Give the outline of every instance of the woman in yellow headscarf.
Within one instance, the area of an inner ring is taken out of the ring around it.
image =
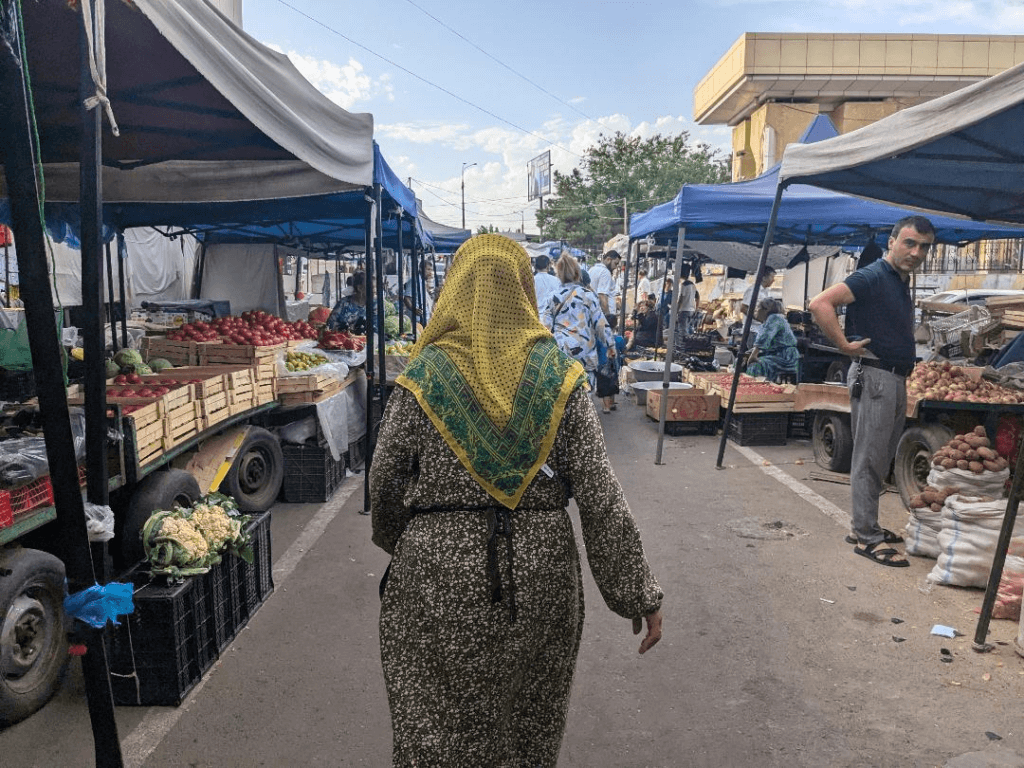
[[[586,390],[582,366],[561,352],[539,320],[529,259],[521,245],[491,233],[473,238],[459,248],[431,319],[389,399],[368,475],[374,542],[393,556],[382,590],[380,626],[381,656],[394,729],[394,766],[554,766],[558,757],[583,621],[583,593],[580,561],[567,508],[570,495],[576,499],[591,570],[610,609],[633,622],[634,634],[648,621],[641,654],[660,640],[662,591],[649,569],[635,524],[607,458],[600,423]]]

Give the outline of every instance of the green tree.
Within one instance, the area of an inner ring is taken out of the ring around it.
[[[537,213],[537,223],[546,239],[561,239],[587,249],[599,249],[607,239],[624,231],[624,212],[629,215],[646,210],[673,198],[684,183],[722,183],[729,179],[728,159],[705,143],[692,143],[687,132],[672,136],[656,135],[646,140],[616,132],[613,136],[600,135],[598,143],[586,150],[577,167],[567,174],[554,171],[552,198],[544,200],[543,210]]]
[[[499,231],[497,227],[493,225],[479,225],[476,235],[493,233],[498,233]]]

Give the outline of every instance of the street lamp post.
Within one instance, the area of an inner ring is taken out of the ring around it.
[[[462,228],[466,229],[465,210],[465,189],[464,174],[466,169],[477,165],[477,163],[468,163],[462,162],[461,185],[461,200],[462,222]]]

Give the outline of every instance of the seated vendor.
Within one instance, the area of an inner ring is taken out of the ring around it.
[[[367,302],[365,272],[360,270],[349,276],[346,284],[353,290],[349,295],[343,296],[336,304],[326,322],[327,330],[336,331],[345,331],[357,335],[362,335],[366,333],[367,306],[372,313],[374,305],[373,301]]]
[[[658,347],[657,338],[659,327],[659,314],[656,310],[657,299],[653,294],[644,300],[633,314],[634,325],[633,334],[626,349],[631,349],[636,346]]]
[[[799,357],[796,338],[782,313],[782,305],[778,300],[770,298],[760,299],[755,310],[755,318],[761,325],[752,348],[748,354],[746,371],[747,375],[763,377],[771,381],[778,381],[782,375],[796,373],[798,369]]]

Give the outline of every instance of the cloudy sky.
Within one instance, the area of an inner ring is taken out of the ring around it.
[[[536,201],[527,203],[526,169],[529,159],[549,149],[555,169],[568,173],[599,135],[619,131],[644,137],[682,132],[727,152],[731,134],[726,126],[699,126],[693,123],[693,88],[744,32],[835,32],[949,34],[1024,34],[1024,0],[832,0],[828,3],[793,0],[581,0],[377,0],[373,3],[344,0],[243,0],[243,27],[259,41],[286,53],[313,84],[344,109],[374,114],[375,136],[388,163],[422,200],[427,215],[440,223],[461,226],[463,177],[467,228],[484,224],[536,233]]]

